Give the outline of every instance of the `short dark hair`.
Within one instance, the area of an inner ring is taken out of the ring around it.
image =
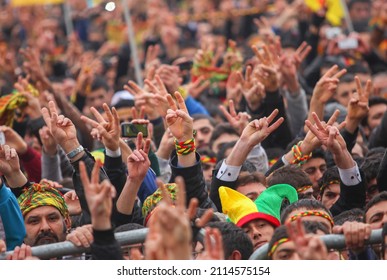
[[[348,221],[353,222],[351,221],[363,222],[364,211],[362,209],[358,208],[354,208],[346,211],[344,211],[334,217],[334,221],[335,225],[343,225],[344,223]]]
[[[328,208],[325,206],[319,201],[311,199],[301,199],[291,204],[285,208],[283,210],[281,214],[281,224],[284,224],[286,221],[291,212],[292,212],[297,209],[303,208],[307,210],[322,210],[332,217],[332,215]]]
[[[350,10],[353,6],[354,4],[359,3],[366,3],[371,5],[371,4],[370,0],[349,0],[347,6],[348,4],[348,9]]]
[[[105,78],[101,76],[96,76],[98,77],[95,77],[91,85],[91,91],[94,91],[102,88],[103,89],[109,92],[110,88]]]
[[[387,99],[384,98],[379,96],[371,96],[370,98],[369,96],[369,100],[368,104],[370,109],[373,106],[381,104],[386,104],[387,106]],[[367,126],[368,124],[368,118],[366,117],[362,119],[361,124],[363,126]]]
[[[227,150],[231,148],[231,149],[235,146],[236,142],[237,141],[234,141],[226,143],[225,144],[221,146],[217,154],[217,160],[218,162],[221,161],[226,158],[226,154]]]
[[[262,173],[257,171],[253,172],[243,171],[242,173],[241,171],[236,182],[236,187],[242,186],[246,185],[250,183],[260,183],[266,186],[267,184],[265,175]]]
[[[215,119],[209,115],[205,114],[201,114],[197,113],[198,114],[194,114],[190,116],[193,118],[193,122],[194,121],[202,119],[206,119],[209,120],[210,124],[214,127],[218,124],[217,123]]]
[[[124,232],[134,230],[146,228],[144,226],[137,223],[128,223],[119,226],[114,229],[114,232]]]
[[[337,166],[333,166],[333,167],[328,168],[324,173],[322,177],[318,180],[318,184],[320,191],[320,195],[322,196],[326,188],[329,184],[331,182],[336,181],[340,182],[340,177],[339,172]]]
[[[271,175],[269,180],[268,181],[268,186],[270,186],[280,184],[288,184],[295,188],[296,190],[303,187],[310,185],[312,185],[312,183],[307,173],[297,166],[295,165],[286,165],[274,171]]]
[[[234,224],[229,222],[211,222],[206,225],[212,228],[217,228],[221,232],[223,241],[223,246],[225,255],[225,259],[227,259],[231,256],[232,252],[236,250],[236,251],[240,252],[242,260],[248,260],[254,250],[253,244],[249,236],[244,232],[242,228],[240,228]]]
[[[363,162],[360,168],[364,173],[365,181],[367,185],[371,180],[376,178],[378,174],[380,165],[383,157],[384,153],[380,153],[370,156],[366,157]]]
[[[369,209],[375,205],[383,201],[387,201],[387,191],[382,191],[384,192],[381,192],[375,196],[365,205],[364,212],[364,223],[366,220],[366,215]]]
[[[210,148],[212,148],[213,142],[218,139],[221,135],[226,134],[230,134],[239,136],[239,133],[228,123],[220,123],[215,126],[215,127],[212,134],[209,145],[210,145]]]

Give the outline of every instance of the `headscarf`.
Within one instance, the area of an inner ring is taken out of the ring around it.
[[[67,205],[61,193],[56,189],[45,184],[33,184],[33,185],[25,189],[23,193],[19,196],[18,201],[21,210],[24,217],[32,210],[41,206],[52,206],[58,209],[62,216],[65,218],[69,217],[69,213]]]

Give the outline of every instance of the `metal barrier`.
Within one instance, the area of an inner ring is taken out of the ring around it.
[[[90,253],[90,248],[78,247],[69,241],[32,247],[32,255],[42,259],[48,259],[62,256],[82,254],[83,253]],[[121,246],[130,245],[144,242],[149,229],[145,228],[141,229],[116,233],[115,237]],[[346,248],[344,236],[339,234],[332,234],[330,235],[325,235],[321,236],[322,241],[324,242],[328,249],[336,249],[340,250]],[[266,244],[252,253],[249,259],[252,260],[262,260],[267,259],[268,244]],[[373,230],[369,240],[366,240],[365,244],[375,244],[382,243],[382,228],[377,230]],[[7,255],[13,253],[13,251],[8,251],[8,252],[0,254],[0,260],[5,260]],[[202,229],[196,237],[201,241],[203,240],[204,232]]]
[[[32,255],[37,257],[41,259],[49,259],[62,256],[82,254],[83,253],[89,253],[91,248],[78,247],[69,241],[66,241],[45,245],[31,247]],[[141,229],[124,232],[115,233],[115,237],[121,246],[125,245],[129,245],[139,243],[144,243],[145,239],[148,232],[148,228],[143,228],[145,229]],[[14,251],[9,251],[0,255],[0,260],[4,260],[8,254],[12,254]]]
[[[341,250],[346,248],[344,235],[338,234],[331,234],[329,235],[325,235],[321,236],[322,241],[323,241],[328,249],[334,249]],[[249,259],[252,260],[263,260],[267,259],[268,248],[268,244],[264,245],[253,252]],[[382,243],[382,229],[376,229],[378,230],[373,230],[371,234],[370,239],[365,241],[365,245]]]

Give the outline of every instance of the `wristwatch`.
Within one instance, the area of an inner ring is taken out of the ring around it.
[[[81,152],[85,150],[84,149],[82,145],[80,145],[80,146],[68,153],[67,156],[70,160],[71,159],[73,158]]]

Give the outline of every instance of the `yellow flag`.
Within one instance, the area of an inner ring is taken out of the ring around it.
[[[344,11],[340,0],[305,0],[306,5],[314,12],[315,12],[321,9],[325,6],[327,9],[326,18],[333,26],[337,26],[341,25],[341,22],[344,17]]]
[[[24,6],[40,5],[51,4],[60,4],[64,2],[64,0],[11,0],[11,5],[15,7]]]

